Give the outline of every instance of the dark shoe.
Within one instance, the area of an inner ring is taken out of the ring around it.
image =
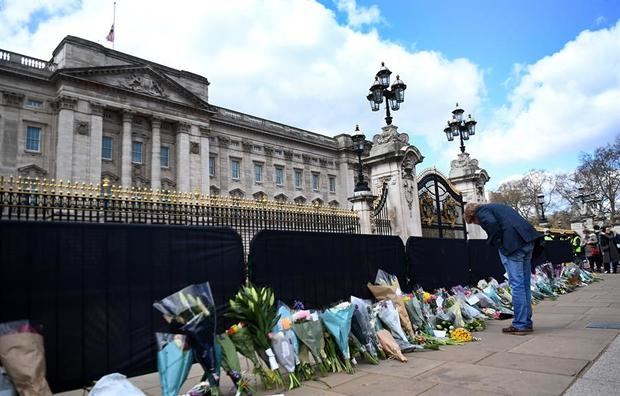
[[[518,335],[525,335],[529,333],[533,332],[533,328],[529,327],[529,328],[518,329],[512,326],[508,326],[510,327],[503,328],[502,331],[504,333]]]

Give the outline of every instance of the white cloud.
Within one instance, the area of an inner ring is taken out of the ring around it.
[[[348,25],[354,27],[359,27],[363,25],[370,25],[379,22],[381,19],[380,9],[375,5],[369,7],[357,6],[356,0],[335,0],[338,10],[346,12],[348,19]]]
[[[537,160],[543,163],[551,157],[593,148],[609,142],[620,130],[620,20],[615,26],[597,31],[584,31],[555,54],[548,56],[521,70],[519,80],[511,94],[509,105],[496,110],[492,119],[479,124],[479,133],[469,142],[468,150],[481,160],[481,165],[520,163]]]
[[[372,114],[365,97],[382,60],[408,84],[405,101],[398,112],[393,113],[394,123],[401,126],[401,132],[408,132],[414,145],[423,136],[434,149],[445,145],[441,128],[455,102],[459,101],[469,111],[475,111],[484,92],[483,73],[476,65],[466,59],[448,59],[438,52],[414,51],[384,39],[372,28],[365,32],[338,24],[334,12],[312,0],[212,1],[195,1],[117,0],[116,27],[116,49],[169,66],[197,73],[210,79],[210,101],[214,104],[330,135],[351,132],[357,122],[370,137],[383,125],[384,110]],[[55,14],[31,33],[26,26],[27,16],[44,7],[38,2],[5,2],[0,39],[3,48],[49,60],[54,47],[67,35],[74,35],[104,44],[112,19],[112,1],[87,0],[62,3],[66,12]],[[340,2],[348,6],[351,25],[375,22],[381,13],[358,7],[354,2]],[[5,12],[20,12],[20,18],[4,17]]]

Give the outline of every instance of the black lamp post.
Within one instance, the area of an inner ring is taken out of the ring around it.
[[[459,107],[458,102],[456,105],[456,109],[452,111],[452,119],[447,122],[447,126],[444,130],[448,141],[453,141],[455,136],[460,136],[460,147],[461,153],[465,153],[465,148],[464,141],[469,140],[469,137],[475,135],[476,127],[477,122],[469,115],[467,120],[463,119],[464,110]]]
[[[361,157],[364,151],[365,147],[365,135],[360,130],[357,124],[355,130],[351,137],[353,142],[352,148],[356,153],[358,157],[358,180],[354,188],[354,192],[365,191],[370,191],[368,184],[364,179],[362,166],[362,162]]]
[[[544,209],[544,202],[545,204],[544,194],[538,194],[537,197],[537,201],[540,206],[541,210],[541,214],[540,221],[541,224],[547,223],[547,220],[545,216]]]
[[[400,104],[404,102],[404,92],[407,86],[397,75],[396,80],[392,85],[390,90],[390,76],[392,73],[385,65],[383,61],[381,64],[381,68],[376,74],[373,84],[370,88],[370,92],[366,97],[370,104],[372,111],[378,111],[380,108],[380,104],[385,100],[386,117],[385,118],[387,125],[391,125],[392,121],[392,118],[390,114],[390,106],[393,111],[399,110]]]

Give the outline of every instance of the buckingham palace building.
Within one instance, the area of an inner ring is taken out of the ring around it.
[[[105,179],[116,185],[142,187],[158,190],[173,190],[205,194],[315,204],[336,207],[348,207],[347,198],[354,190],[357,158],[351,150],[351,136],[346,134],[330,137],[217,106],[209,102],[209,81],[205,77],[138,58],[77,37],[66,36],[54,50],[50,62],[0,49],[0,176],[31,177],[98,184]]]

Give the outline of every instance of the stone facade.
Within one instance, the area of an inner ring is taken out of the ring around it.
[[[350,135],[343,134],[333,138],[213,105],[208,100],[209,81],[205,77],[161,65],[123,53],[77,37],[67,36],[54,50],[52,59],[47,62],[0,49],[0,176],[24,176],[98,184],[104,177],[119,185],[240,196],[348,207],[354,184],[357,159],[349,148],[352,144]]]
[[[459,154],[457,159],[452,161],[449,175],[449,179],[452,183],[462,194],[464,203],[486,203],[485,185],[490,179],[486,170],[480,168],[478,160],[470,158],[468,153],[464,152]],[[479,225],[473,224],[467,224],[468,239],[486,239],[487,235]]]

